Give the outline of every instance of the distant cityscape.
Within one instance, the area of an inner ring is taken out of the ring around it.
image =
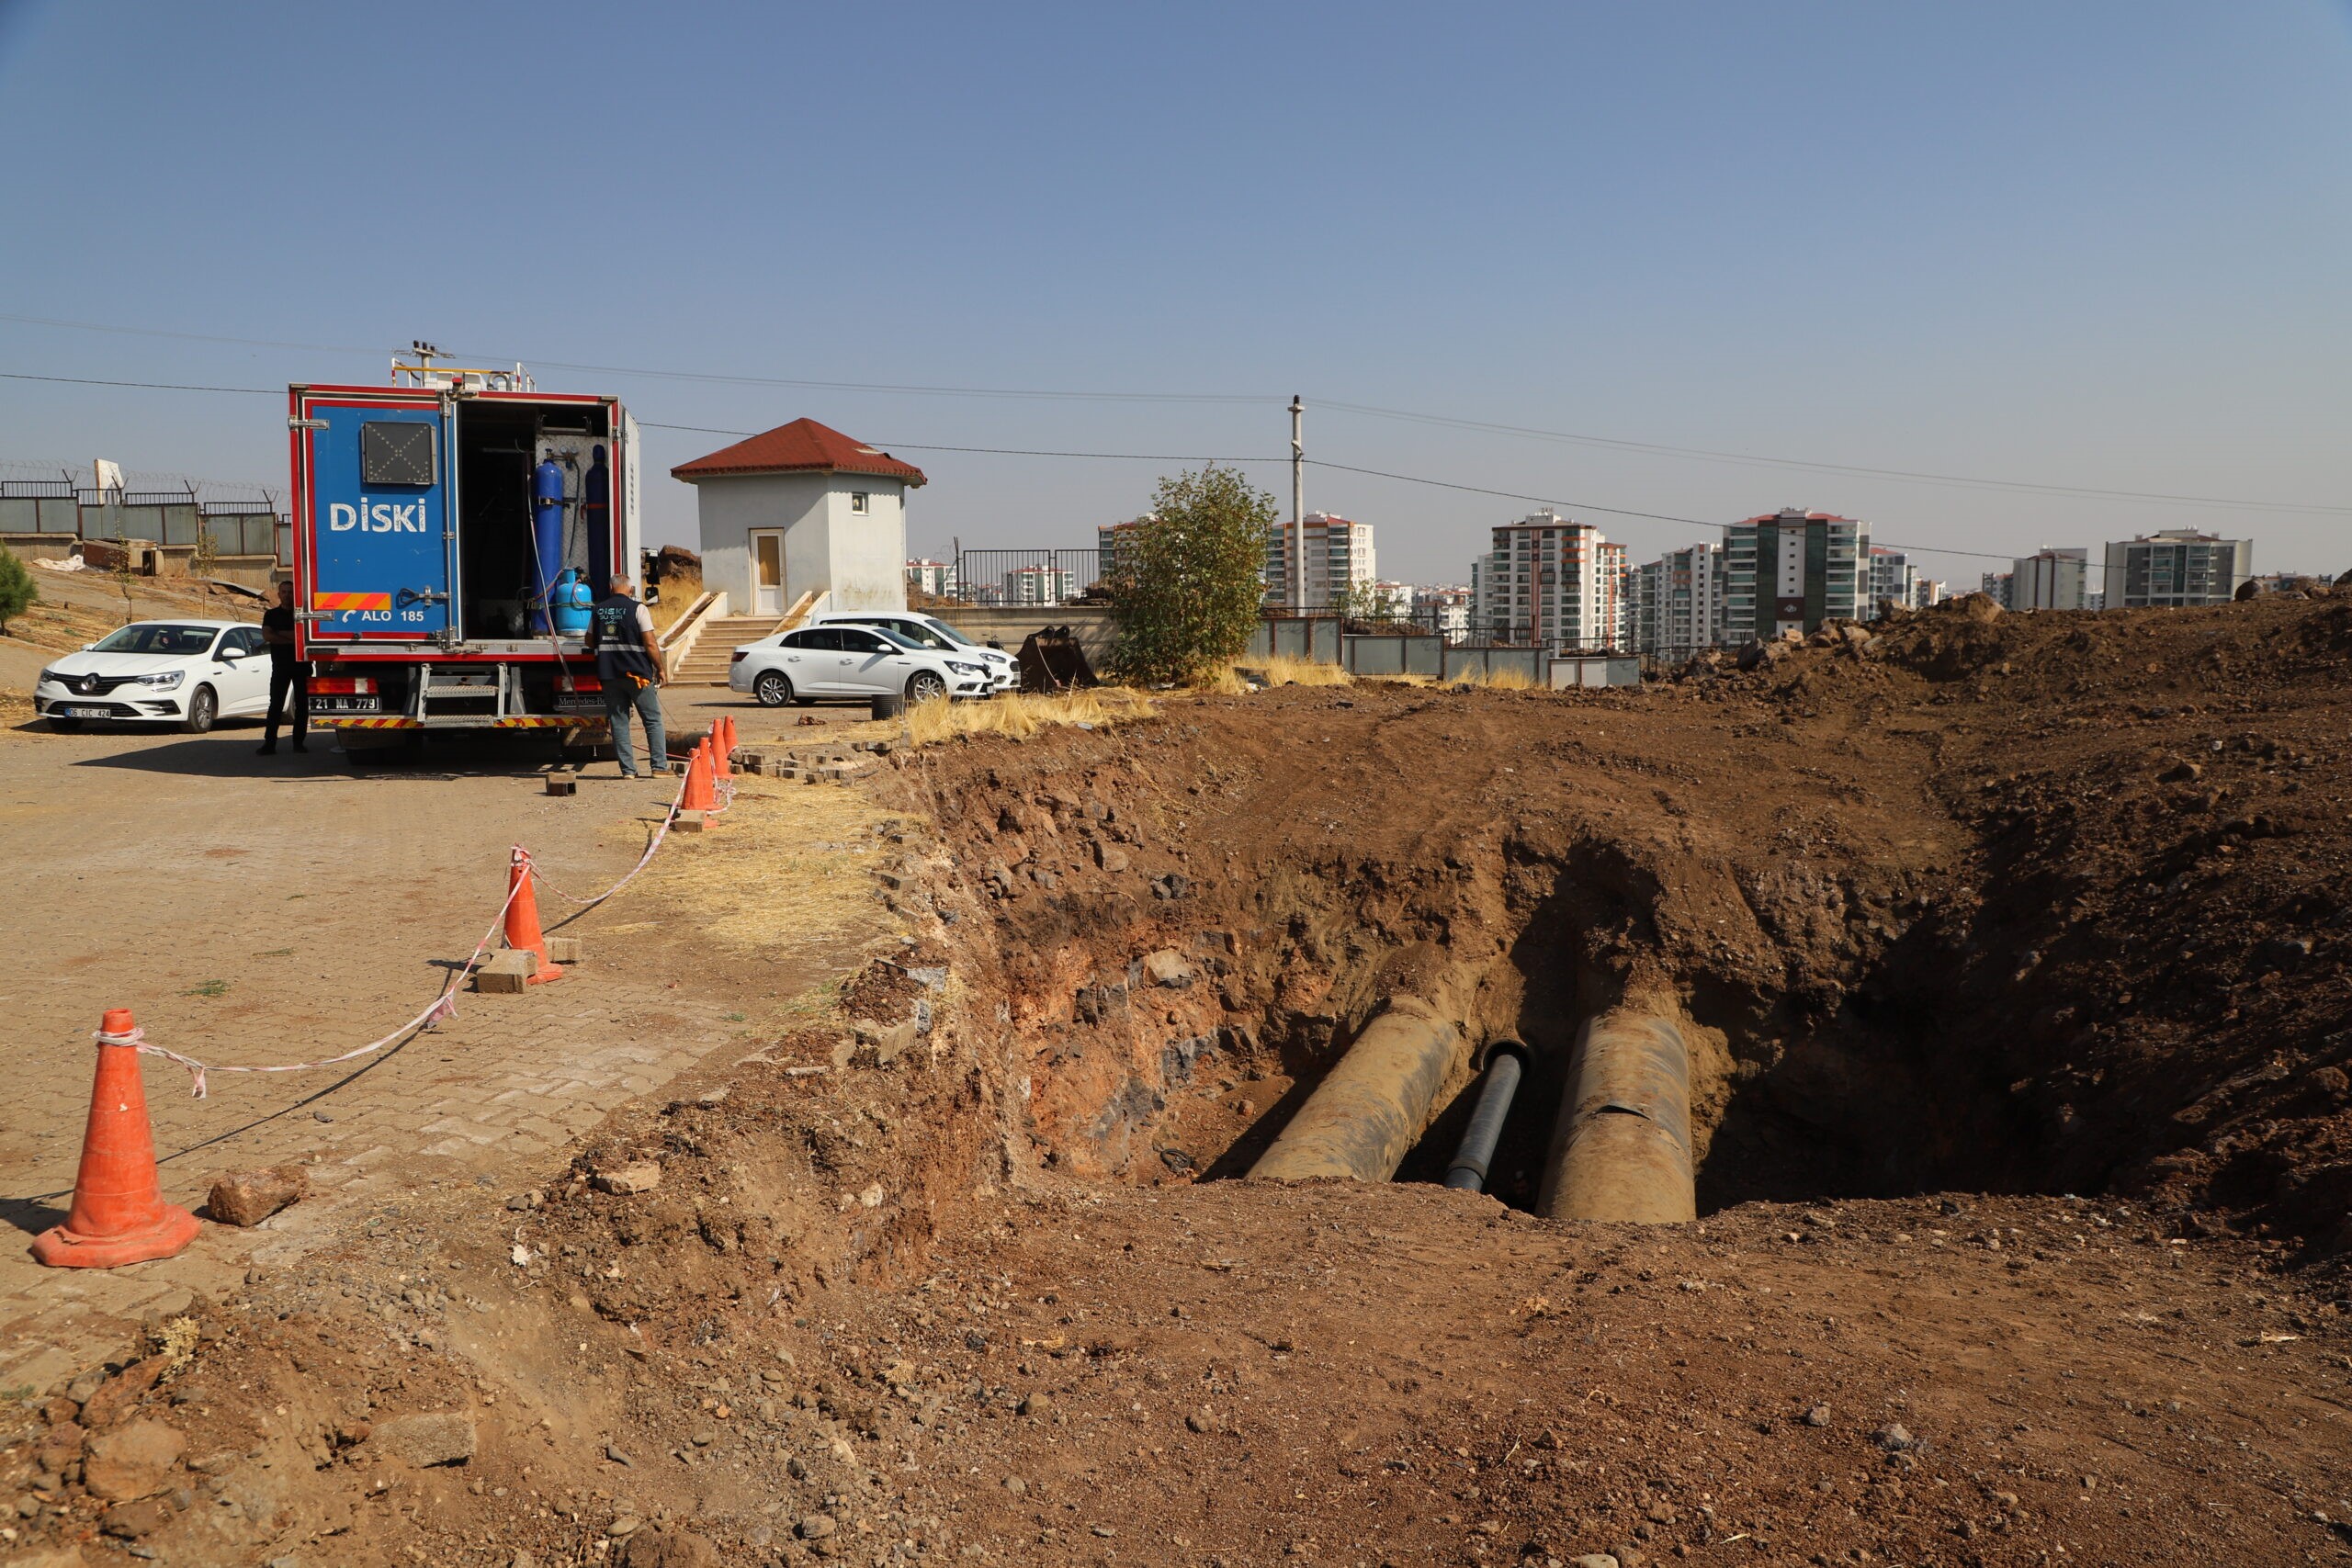
[[[1806,634],[1836,620],[1873,621],[1894,608],[1925,609],[1953,595],[1951,583],[1925,575],[1905,549],[1872,545],[1868,523],[1831,513],[1786,508],[1724,525],[1720,542],[1694,542],[1639,564],[1596,526],[1544,509],[1492,528],[1488,549],[1470,559],[1467,583],[1413,584],[1379,576],[1374,525],[1318,511],[1270,535],[1262,576],[1270,613],[1340,614],[1353,621],[1405,626],[1454,642],[1539,646],[1560,651],[1667,653]],[[2254,577],[2251,540],[2170,529],[2104,546],[2102,588],[2094,589],[2088,547],[2045,547],[1981,577],[1975,588],[2014,611],[2188,606],[2228,602]],[[1022,557],[964,583],[956,562],[909,560],[910,588],[932,597],[1012,607],[1081,603],[1115,573],[1122,545],[1139,523],[1101,525],[1094,551],[969,552],[970,557]],[[1293,604],[1295,568],[1305,583],[1302,604]]]

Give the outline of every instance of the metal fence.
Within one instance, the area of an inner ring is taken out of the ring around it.
[[[0,480],[0,535],[40,536],[59,539],[148,540],[168,547],[192,548],[205,536],[217,556],[269,557],[283,564],[289,558],[290,524],[267,502],[207,502],[189,491],[103,491],[67,480]]]
[[[1059,604],[1074,602],[1102,582],[1102,551],[1093,548],[1047,549],[984,549],[959,551],[955,559],[956,575],[948,597],[977,605],[1005,607]]]

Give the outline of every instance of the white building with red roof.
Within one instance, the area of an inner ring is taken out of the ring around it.
[[[704,585],[707,590],[727,592],[732,615],[783,615],[806,594],[830,593],[827,607],[838,611],[906,608],[905,494],[927,482],[922,469],[805,417],[673,468],[673,477],[696,486]]]

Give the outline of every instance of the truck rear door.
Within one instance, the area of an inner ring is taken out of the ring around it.
[[[297,420],[299,465],[297,534],[309,641],[425,641],[447,632],[456,587],[451,496],[454,466],[451,409],[438,393],[301,394]]]

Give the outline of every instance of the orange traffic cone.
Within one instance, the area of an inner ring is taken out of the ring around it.
[[[716,808],[713,766],[711,762],[709,743],[707,739],[698,742],[688,763],[685,782],[680,804],[681,810],[708,812]]]
[[[510,897],[504,916],[504,936],[509,950],[535,952],[539,964],[527,983],[535,985],[564,978],[565,971],[552,962],[540,925],[531,863],[527,852],[516,846],[510,863]]]
[[[732,773],[729,754],[731,748],[725,732],[725,721],[723,717],[714,720],[709,743],[713,767],[714,783],[731,779]]]
[[[110,1010],[104,1014],[91,1105],[73,1200],[65,1223],[39,1235],[30,1247],[38,1262],[53,1267],[107,1268],[175,1256],[197,1235],[200,1224],[188,1210],[163,1202],[132,1015],[128,1010]]]
[[[722,715],[719,722],[724,726],[724,750],[731,757],[733,750],[737,749],[739,742],[736,724],[731,715]]]

